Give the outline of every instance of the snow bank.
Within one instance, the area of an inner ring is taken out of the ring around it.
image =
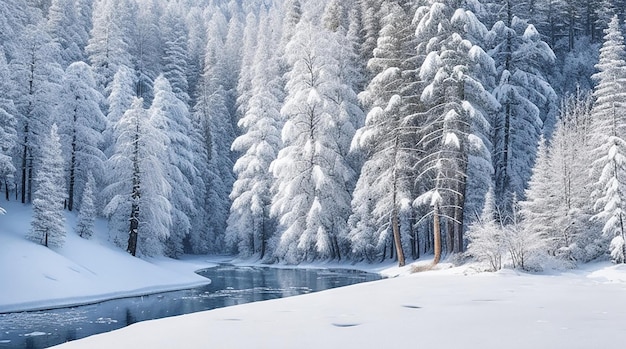
[[[50,249],[27,240],[23,237],[29,228],[31,213],[30,206],[10,202],[2,204],[8,212],[0,217],[0,313],[48,308],[91,303],[104,300],[194,287],[206,284],[211,281],[193,272],[214,265],[201,259],[176,262],[166,258],[144,260],[135,258],[108,242],[105,222],[98,222],[97,233],[92,240],[85,240],[72,233],[68,233],[65,245],[58,249]],[[68,213],[66,225],[68,231],[73,231],[75,216]]]

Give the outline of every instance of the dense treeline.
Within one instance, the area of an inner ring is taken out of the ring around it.
[[[586,261],[608,254],[614,261],[624,262],[626,251],[623,210],[626,200],[626,120],[623,115],[626,68],[622,27],[625,3],[615,0],[562,1],[462,0],[296,0],[274,1],[248,0],[4,0],[0,5],[0,184],[6,199],[33,204],[34,215],[29,238],[48,246],[63,245],[63,210],[78,211],[77,234],[90,238],[96,215],[108,218],[111,239],[131,254],[179,256],[184,253],[228,252],[272,262],[296,263],[315,260],[404,260],[433,252],[436,264],[443,255],[471,256],[498,270],[504,264],[527,269]]]

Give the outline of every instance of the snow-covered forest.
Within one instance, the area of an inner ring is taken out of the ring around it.
[[[435,263],[445,256],[460,261],[471,256],[495,271],[506,265],[531,271],[551,266],[567,267],[604,256],[620,263],[626,262],[626,50],[623,36],[626,2],[621,0],[155,0],[1,0],[0,5],[0,186],[4,199],[33,205],[33,218],[27,238],[50,247],[61,246],[65,238],[63,210],[77,214],[76,233],[88,240],[97,217],[108,218],[111,241],[135,256],[230,253],[267,262],[297,263],[324,260],[376,262],[393,259],[404,265],[406,260],[433,254]]]

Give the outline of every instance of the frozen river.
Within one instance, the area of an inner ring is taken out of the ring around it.
[[[303,294],[380,279],[380,275],[358,271],[339,269],[286,269],[251,267],[236,267],[229,265],[222,265],[199,272],[199,274],[211,279],[211,284],[203,287],[180,291],[161,293],[147,296],[117,299],[89,305],[43,311],[0,314],[0,349],[9,348],[43,348],[76,339],[121,328],[137,322],[179,315],[257,301],[273,299]]]

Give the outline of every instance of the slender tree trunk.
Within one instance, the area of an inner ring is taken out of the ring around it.
[[[24,138],[24,144],[21,162],[22,167],[21,170],[22,174],[21,179],[21,202],[22,204],[26,203],[26,191],[27,169],[27,158],[28,148],[27,146],[28,138],[26,135]],[[28,132],[28,128],[26,125],[25,128],[24,133]]]
[[[406,263],[401,241],[400,233],[399,228],[399,224],[397,214],[397,210],[395,210],[394,215],[392,219],[394,242],[396,248],[398,260],[398,264],[400,267],[405,266]]]
[[[447,219],[446,230],[446,235],[445,233],[446,241],[446,252],[448,255],[453,253],[454,251],[454,240],[455,222],[451,219]],[[454,217],[454,207],[450,210],[452,211],[450,217]]]
[[[441,256],[441,233],[440,220],[439,207],[439,203],[435,203],[433,211],[433,241],[434,253],[433,266],[439,263]]]
[[[133,165],[133,178],[132,199],[130,219],[130,225],[127,251],[133,256],[136,256],[138,238],[139,216],[139,209],[140,211],[139,201],[141,197],[140,187],[141,183],[140,179],[139,152],[139,133],[140,135],[139,123],[137,123],[135,133],[133,157],[132,161]]]
[[[139,205],[136,203],[134,201],[131,207],[130,225],[127,252],[131,254],[132,256],[136,256],[138,236],[139,214]]]
[[[395,141],[394,169],[393,176],[393,204],[394,206],[392,214],[392,227],[394,240],[398,259],[398,263],[400,267],[405,266],[405,258],[401,240],[399,225],[397,196],[398,186],[397,160],[399,148],[399,143],[400,141],[398,136],[396,136]]]
[[[77,110],[75,109],[73,118],[74,126],[73,130],[71,148],[72,146],[71,152],[70,171],[68,199],[68,210],[71,211],[73,210],[75,193],[75,183],[76,161],[76,157],[77,139],[76,134],[77,114]]]

